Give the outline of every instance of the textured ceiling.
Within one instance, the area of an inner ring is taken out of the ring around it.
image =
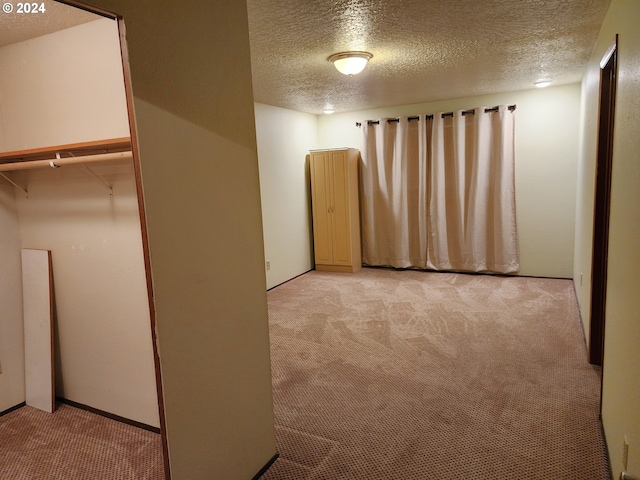
[[[611,0],[248,0],[254,95],[255,101],[319,115],[328,103],[338,112],[417,103],[526,89],[539,78],[550,77],[556,85],[580,81]],[[47,12],[34,14],[0,13],[0,46],[36,37],[96,19],[95,15],[49,0],[43,0]],[[346,50],[364,50],[374,55],[363,74],[352,77],[343,76],[327,61],[329,55]]]
[[[248,0],[254,92],[256,102],[317,114],[321,113],[325,104],[332,104],[337,112],[417,103],[527,89],[539,78],[549,77],[555,85],[580,81],[611,0]],[[341,75],[327,60],[328,55],[347,50],[360,50],[372,53],[373,58],[362,74],[352,77]]]
[[[0,47],[14,43],[27,40],[92,21],[102,17],[50,0],[38,0],[37,5],[44,4],[44,12],[32,13],[18,13],[17,8],[18,2],[13,0],[0,0],[1,5],[13,5],[12,13],[0,12]]]

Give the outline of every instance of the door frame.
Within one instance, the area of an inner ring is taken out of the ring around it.
[[[137,131],[135,118],[131,76],[124,18],[122,16],[77,0],[54,0],[61,3],[112,19],[117,22],[121,55],[126,100],[131,142],[133,165],[136,186],[142,243],[150,318],[150,324],[154,363],[156,386],[159,412],[161,443],[162,443],[165,480],[171,480],[171,476],[166,428],[163,387],[159,354],[158,350],[155,307],[154,300],[147,226],[142,183]]]
[[[589,362],[594,365],[603,366],[604,348],[608,255],[612,165],[615,115],[615,99],[616,95],[618,34],[613,43],[607,50],[600,63],[600,79],[596,171],[594,199],[593,243],[592,258],[590,318],[589,353]]]

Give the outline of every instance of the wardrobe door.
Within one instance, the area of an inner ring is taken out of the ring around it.
[[[352,265],[351,228],[351,209],[349,192],[350,184],[347,151],[335,151],[331,153],[331,165],[333,185],[333,202],[331,207],[332,215],[333,239],[333,265],[349,266]]]
[[[315,263],[329,265],[333,264],[333,230],[331,208],[332,187],[331,176],[331,163],[328,153],[320,152],[312,152],[310,158],[313,224],[314,240]]]

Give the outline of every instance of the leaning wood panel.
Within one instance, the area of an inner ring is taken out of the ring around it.
[[[55,408],[54,373],[53,328],[53,303],[51,257],[51,252],[46,250],[22,249],[22,256],[25,360],[25,375],[26,401],[27,405],[52,413]]]

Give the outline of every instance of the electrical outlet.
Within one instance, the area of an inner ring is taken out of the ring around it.
[[[270,270],[270,261],[266,261],[266,269],[267,271]]]
[[[628,465],[628,458],[629,444],[626,435],[624,436],[623,451],[623,470],[627,471]]]

